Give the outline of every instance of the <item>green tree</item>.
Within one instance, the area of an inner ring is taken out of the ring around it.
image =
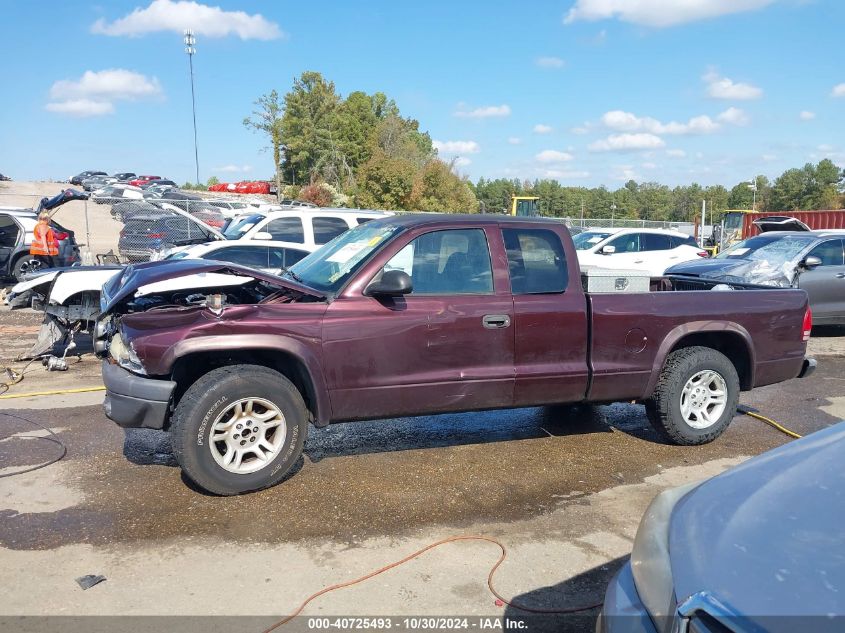
[[[369,159],[358,169],[356,203],[359,207],[379,209],[400,210],[409,208],[417,169],[413,162],[404,158],[392,158],[378,148]]]
[[[255,108],[252,115],[244,118],[243,125],[252,131],[263,132],[268,138],[272,149],[274,165],[274,173],[277,195],[281,196],[282,186],[282,162],[283,134],[281,125],[283,109],[276,90],[271,90],[270,92],[260,97],[254,102]]]
[[[478,202],[474,193],[466,181],[455,174],[451,166],[438,159],[432,159],[417,174],[413,185],[408,207],[415,210],[466,213],[474,213],[478,211]]]
[[[319,72],[307,71],[294,81],[292,90],[284,96],[285,110],[281,120],[281,130],[286,141],[284,149],[285,157],[285,176],[295,184],[305,184],[316,180],[326,173],[328,181],[334,184],[350,175],[351,167],[339,150],[333,127],[337,123],[336,112],[340,102],[333,82],[327,82]]]

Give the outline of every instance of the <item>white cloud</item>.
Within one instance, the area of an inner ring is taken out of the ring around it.
[[[476,108],[471,110],[467,110],[463,107],[459,105],[459,109],[454,114],[454,116],[465,118],[480,118],[503,117],[509,116],[511,114],[511,110],[510,106],[506,104],[495,106],[485,106]]]
[[[535,155],[535,160],[544,163],[555,163],[573,160],[574,156],[568,152],[564,152],[548,149],[550,150],[544,150]]]
[[[511,145],[519,145],[522,143],[522,139],[519,137],[508,137],[507,142]]]
[[[154,32],[169,31],[181,34],[186,29],[191,29],[198,35],[214,38],[236,35],[243,40],[251,39],[268,40],[277,39],[285,35],[278,25],[259,14],[248,14],[242,11],[225,11],[219,7],[201,4],[192,0],[154,0],[145,8],[135,8],[131,13],[110,23],[101,18],[92,25],[90,32],[114,36],[139,36]]]
[[[845,83],[841,83],[836,85],[832,88],[831,96],[836,97],[845,97]]]
[[[551,126],[543,124],[538,124],[533,127],[533,132],[539,134],[548,134],[554,130]]]
[[[804,110],[799,113],[799,118],[804,121],[807,121],[812,120],[816,118],[816,116],[815,112]]]
[[[139,73],[123,69],[109,69],[100,71],[87,71],[78,79],[56,81],[49,90],[51,101],[45,108],[49,111],[77,116],[96,116],[114,113],[114,101],[122,100],[131,101],[147,98],[157,98],[162,96],[162,90],[157,78],[151,78]]]
[[[685,124],[673,121],[665,123],[651,117],[640,117],[632,113],[619,110],[605,112],[601,119],[603,125],[609,129],[627,132],[647,132],[655,135],[660,134],[682,135],[689,134],[705,134],[715,132],[720,128],[720,124],[706,115],[697,116],[690,119]]]
[[[734,107],[729,107],[728,109],[719,114],[717,118],[720,122],[727,123],[732,125],[741,126],[747,125],[750,121],[750,119],[746,113],[741,109]]]
[[[552,56],[543,56],[539,57],[535,60],[535,64],[541,68],[556,69],[562,68],[565,64],[564,60],[558,57]]]
[[[556,170],[552,169],[543,171],[543,177],[561,180],[584,179],[590,177],[590,172],[581,170]]]
[[[589,127],[586,125],[582,126],[578,126],[574,127],[570,130],[573,134],[582,135],[589,133]]]
[[[778,159],[777,155],[771,154],[762,154],[761,158],[763,161],[770,162]]]
[[[659,137],[650,133],[625,133],[621,134],[611,135],[606,138],[591,143],[587,148],[591,151],[632,151],[646,149],[654,149],[663,147],[666,143]]]
[[[655,169],[659,166],[658,165],[652,162],[645,162],[641,164],[642,169],[651,170]]]
[[[52,112],[78,117],[89,117],[106,115],[114,113],[114,107],[112,103],[107,101],[98,101],[87,99],[75,99],[57,102],[53,102],[46,104],[45,109]]]
[[[671,157],[680,158],[686,157],[686,152],[681,149],[666,149],[666,155]]]
[[[617,18],[622,21],[652,27],[666,27],[736,13],[759,9],[773,3],[776,0],[673,0],[669,3],[665,0],[576,0],[575,4],[564,17],[564,23],[569,24],[578,20],[593,21]]]
[[[240,165],[230,164],[222,166],[213,168],[212,171],[216,173],[246,173],[252,171],[252,166],[248,165]]]
[[[456,167],[464,167],[469,165],[472,161],[468,158],[461,156],[462,157],[457,157],[452,160],[452,165]]]
[[[446,154],[471,154],[480,152],[480,147],[478,143],[474,141],[464,141],[460,140],[452,141],[444,141],[434,140],[432,143],[434,147],[439,153]]]
[[[760,98],[763,93],[762,89],[756,86],[747,83],[735,82],[729,78],[720,76],[715,70],[709,70],[702,78],[707,85],[707,92],[708,96],[715,99],[734,100],[750,100]]]

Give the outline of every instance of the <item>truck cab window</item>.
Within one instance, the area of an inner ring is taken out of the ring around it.
[[[559,237],[552,231],[545,229],[503,229],[503,236],[508,258],[512,292],[514,295],[527,294],[560,293],[566,289],[568,280],[568,271],[564,252]]]
[[[483,229],[456,229],[431,232],[416,238],[392,258],[385,266],[385,270],[399,269],[409,274],[413,283],[413,295],[493,294],[493,281],[488,244]]]

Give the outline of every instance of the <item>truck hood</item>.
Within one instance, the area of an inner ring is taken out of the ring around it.
[[[840,423],[752,459],[702,484],[683,497],[672,512],[669,533],[669,546],[672,572],[678,603],[698,592],[706,591],[719,601],[758,626],[742,627],[746,630],[794,630],[795,620],[771,616],[792,615],[845,616],[845,531],[841,528],[845,520],[845,423]]]
[[[122,273],[113,277],[102,287],[101,306],[101,315],[112,312],[138,295],[146,295],[154,292],[197,291],[206,291],[224,286],[235,286],[260,282],[281,292],[286,290],[322,300],[326,299],[326,294],[286,278],[225,262],[183,259],[148,262],[127,266]]]

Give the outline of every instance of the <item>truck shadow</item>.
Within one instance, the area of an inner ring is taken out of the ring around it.
[[[623,404],[603,406],[581,405],[562,405],[506,410],[482,411],[335,424],[322,429],[311,428],[303,452],[313,463],[327,458],[490,443],[592,434],[607,434],[617,430],[647,441],[662,442],[649,425],[641,406]],[[167,432],[147,429],[125,429],[123,455],[133,464],[176,466]]]
[[[625,563],[629,557],[624,555],[552,586],[541,587],[514,597],[510,600],[513,604],[541,610],[564,610],[602,603],[607,585],[613,576]],[[574,613],[548,614],[533,613],[511,606],[507,606],[503,617],[510,623],[524,623],[511,628],[537,633],[553,632],[560,633],[592,633],[595,629],[599,608],[594,608]]]
[[[621,411],[612,407],[581,405],[559,405],[555,406],[506,410],[482,411],[337,424],[321,429],[311,429],[304,453],[313,461],[334,457],[411,450],[579,435],[612,433],[614,428],[647,440],[660,441],[648,425],[643,408],[624,405]]]

